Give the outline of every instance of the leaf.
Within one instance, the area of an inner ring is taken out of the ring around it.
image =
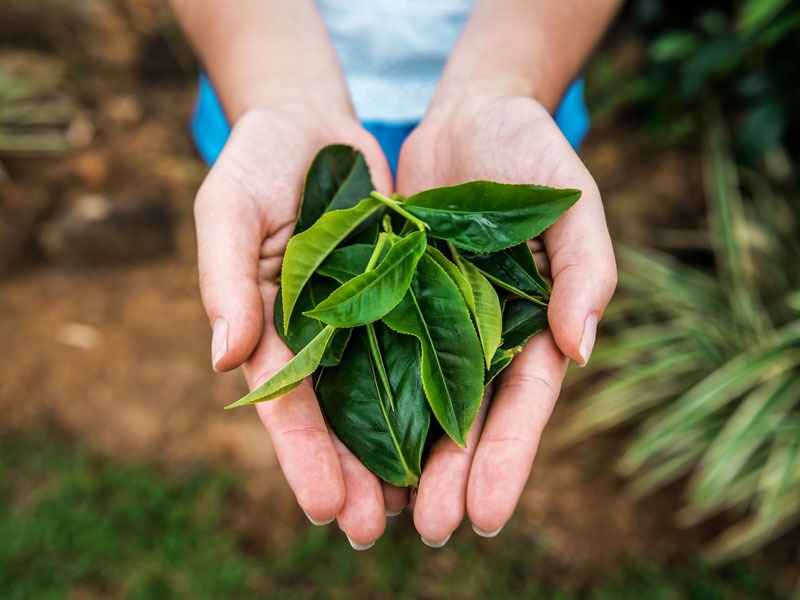
[[[484,353],[486,368],[490,368],[492,360],[501,342],[502,326],[502,314],[498,296],[491,284],[474,265],[466,261],[458,261],[458,265],[466,280],[469,284],[474,298],[474,305],[471,307]]]
[[[418,260],[423,254],[427,245],[425,233],[419,231],[410,234],[394,244],[375,268],[359,275],[343,284],[315,308],[305,314],[333,326],[342,328],[358,326],[376,321],[392,309],[400,302],[409,286]]]
[[[502,348],[506,349],[524,345],[530,337],[547,327],[547,307],[525,300],[513,300],[506,303],[503,312]]]
[[[486,181],[475,181],[455,186],[438,188],[421,192],[406,199],[402,207],[431,227],[429,233],[432,237],[446,240],[461,248],[481,253],[493,252],[522,243],[537,235],[554,222],[579,199],[581,191],[571,189],[559,189],[527,184],[504,184]]]
[[[399,305],[382,319],[394,331],[415,336],[420,342],[422,350],[422,381],[428,401],[435,416],[447,434],[462,447],[480,406],[483,389],[484,358],[482,348],[461,292],[440,266],[430,256],[424,255],[420,258],[409,290]]]
[[[764,27],[777,17],[782,10],[790,4],[790,0],[747,0],[741,8],[738,17],[737,30],[745,34],[751,34]]]
[[[316,391],[327,419],[336,434],[364,465],[384,480],[401,487],[416,485],[420,475],[423,450],[430,423],[430,411],[420,379],[421,358],[418,341],[411,336],[395,334],[379,322],[374,325],[380,353],[377,357],[370,352],[365,328],[356,329],[339,367],[324,369],[317,383]],[[381,361],[387,372],[395,407],[392,411],[390,401],[379,380],[377,361]]]
[[[631,446],[623,459],[623,467],[629,473],[640,467],[653,457],[665,452],[681,438],[684,429],[680,426],[684,423],[695,423],[713,417],[714,413],[724,409],[766,378],[777,376],[800,365],[800,352],[791,345],[800,340],[800,324],[784,328],[784,338],[771,339],[736,356],[698,382],[674,402],[669,414],[647,422],[640,434],[640,440]]]
[[[463,296],[475,322],[483,348],[487,370],[500,341],[502,314],[499,298],[491,285],[473,265],[464,265],[462,261],[458,261],[458,266],[452,262],[440,251],[433,247],[428,247],[427,252],[457,285]],[[472,281],[466,276],[466,270],[470,270]]]
[[[367,197],[374,188],[370,176],[368,168],[362,154],[354,148],[344,145],[330,145],[321,149],[312,162],[306,176],[304,189],[294,234],[307,230],[327,211],[351,208],[362,199]]]
[[[530,249],[526,242],[494,253],[482,254],[467,252],[461,252],[461,256],[476,266],[491,282],[508,291],[522,297],[540,297],[549,298],[551,291],[550,287],[538,271]]]
[[[356,228],[383,206],[376,199],[366,198],[353,208],[328,212],[323,215],[308,229],[290,239],[284,256],[281,276],[284,317],[283,326],[285,333],[288,329],[289,321],[300,292],[310,277],[328,255]]]
[[[487,386],[508,366],[509,366],[514,357],[521,352],[522,348],[520,347],[516,347],[507,349],[501,348],[497,349],[492,359],[489,367],[484,377],[484,385]]]
[[[337,330],[333,327],[327,325],[312,341],[281,369],[260,386],[239,400],[226,407],[227,409],[269,400],[282,396],[296,387],[316,370],[319,365],[327,345]]]
[[[316,272],[320,275],[334,279],[340,283],[344,283],[364,272],[372,256],[374,248],[374,244],[353,244],[336,249],[325,259],[319,267]]]
[[[298,353],[315,337],[324,329],[325,325],[318,320],[302,315],[303,311],[311,310],[337,288],[337,284],[329,279],[314,275],[303,289],[297,303],[296,308],[289,322],[288,332],[284,332],[281,327],[277,327],[278,334],[284,342],[294,353]],[[341,329],[334,334],[321,360],[321,366],[333,366],[338,364],[351,333],[350,329]],[[281,295],[277,294],[275,302],[274,315],[274,323],[283,323],[283,308]]]
[[[695,505],[702,506],[704,500],[721,496],[738,477],[754,454],[774,437],[775,431],[781,424],[789,419],[796,405],[800,386],[800,375],[789,372],[785,377],[774,377],[767,380],[741,400],[737,408],[719,428],[719,432],[704,454],[689,487],[690,497]]]
[[[461,292],[470,311],[474,314],[475,300],[472,288],[459,268],[441,251],[433,246],[428,246],[426,253],[440,266],[456,285]]]

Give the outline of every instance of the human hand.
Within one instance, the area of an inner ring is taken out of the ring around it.
[[[226,371],[242,365],[250,389],[254,389],[293,357],[280,338],[273,323],[273,308],[284,249],[293,231],[306,170],[320,147],[333,143],[345,143],[363,151],[377,189],[388,194],[392,192],[391,173],[378,143],[349,115],[335,115],[330,107],[316,107],[296,101],[249,111],[238,120],[223,151],[198,192],[195,205],[201,295],[212,327],[212,360],[215,370]],[[302,509],[317,525],[335,519],[355,547],[367,547],[379,537],[385,526],[386,510],[394,510],[407,503],[407,492],[384,485],[386,500],[380,482],[328,430],[311,385],[307,382],[281,398],[257,405],[258,413],[272,440],[281,468]]]
[[[588,359],[594,343],[597,324],[616,286],[615,262],[597,184],[559,130],[547,111],[534,99],[476,87],[435,106],[402,147],[398,169],[397,192],[407,196],[424,189],[484,179],[508,183],[528,183],[581,189],[582,198],[532,245],[540,269],[554,282],[548,311],[549,329],[534,337],[497,380],[496,389],[484,403],[463,450],[445,436],[433,446],[422,473],[418,493],[413,499],[415,527],[428,545],[442,545],[460,523],[466,511],[477,533],[486,536],[495,535],[512,515],[527,480],[540,438],[558,396],[569,358],[582,366]]]

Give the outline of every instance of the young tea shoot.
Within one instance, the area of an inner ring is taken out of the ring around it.
[[[580,190],[480,181],[427,190],[408,197],[382,195],[374,190],[363,155],[349,146],[335,145],[323,148],[309,167],[295,231],[287,246],[282,266],[281,291],[275,305],[275,323],[280,335],[296,356],[262,385],[227,408],[269,400],[284,395],[311,375],[321,407],[338,438],[377,476],[397,486],[417,486],[427,448],[442,431],[462,448],[478,412],[486,385],[511,363],[528,339],[546,327],[550,286],[538,271],[527,243],[562,216],[580,197]]]

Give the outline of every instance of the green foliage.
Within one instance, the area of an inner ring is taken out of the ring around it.
[[[465,300],[456,285],[433,259],[424,254],[419,263],[411,286],[403,301],[383,319],[391,330],[418,338],[421,350],[421,380],[432,411],[444,430],[458,445],[465,446],[467,434],[478,412],[483,390],[483,352]]]
[[[678,3],[655,0],[642,0],[632,4],[625,22],[633,28],[648,48],[647,60],[639,64],[634,73],[616,71],[610,65],[601,63],[595,77],[601,103],[637,107],[653,138],[663,142],[674,142],[701,130],[702,118],[710,108],[722,110],[735,127],[738,159],[750,162],[760,160],[777,148],[786,148],[796,161],[800,153],[800,116],[796,108],[800,103],[800,88],[796,80],[796,58],[800,53],[800,4],[786,0],[744,0],[691,3]]]
[[[292,237],[287,245],[281,276],[281,284],[284,315],[284,332],[288,334],[289,321],[291,317],[296,303],[305,285],[320,265],[339,244],[378,211],[382,206],[380,202],[367,196],[356,205],[350,208],[325,213],[308,229]]]
[[[491,253],[524,243],[536,236],[549,226],[579,199],[581,191],[572,189],[558,189],[526,184],[514,185],[483,181],[477,181],[455,186],[427,190],[409,197],[404,201],[404,208],[413,215],[424,221],[430,228],[430,235],[435,238],[449,241],[459,248],[479,253]]]
[[[800,288],[800,195],[794,185],[781,186],[747,170],[737,170],[718,126],[709,133],[706,173],[709,219],[709,244],[713,252],[713,270],[690,266],[653,251],[619,249],[621,278],[617,304],[611,307],[606,324],[617,333],[593,355],[593,371],[608,371],[608,379],[583,402],[582,409],[563,435],[568,438],[622,425],[635,425],[634,437],[620,463],[623,473],[634,476],[634,489],[642,494],[686,478],[686,504],[678,519],[688,526],[722,513],[734,521],[708,548],[710,558],[725,559],[748,554],[800,524],[800,308],[797,301]]]
[[[421,544],[409,518],[396,517],[382,539],[368,552],[353,552],[344,536],[333,526],[318,528],[304,524],[292,543],[280,549],[270,546],[248,555],[224,524],[237,521],[236,478],[215,470],[199,469],[169,477],[150,465],[126,466],[81,450],[53,436],[27,432],[0,436],[0,596],[5,600],[43,600],[82,597],[195,600],[226,598],[246,599],[257,598],[308,600],[389,598],[406,599],[484,598],[561,599],[690,598],[700,600],[770,599],[778,597],[755,572],[738,564],[719,571],[690,556],[680,563],[657,565],[639,562],[610,569],[603,577],[587,582],[572,575],[546,555],[537,539],[512,528],[503,533],[503,542],[456,534],[445,549],[435,550]],[[269,528],[272,520],[284,518],[266,506],[256,528]]]
[[[425,234],[420,231],[412,233],[394,243],[384,257],[378,261],[376,266],[354,277],[340,286],[306,315],[339,328],[348,328],[371,323],[378,320],[400,303],[411,282],[416,266],[427,245]],[[380,241],[388,238],[382,235],[376,248],[376,256],[380,255],[381,247]]]
[[[238,551],[235,538],[223,530],[222,521],[227,497],[236,490],[236,481],[227,475],[198,468],[173,481],[148,468],[110,463],[54,440],[52,436],[27,434],[0,436],[0,594],[5,600],[60,599],[70,597],[70,591],[80,588],[96,591],[95,597],[143,599],[180,598],[204,599],[250,597],[257,569],[253,563]]]
[[[320,529],[311,530],[299,539],[293,548],[273,564],[278,582],[275,598],[308,599],[392,598],[399,600],[436,599],[603,600],[767,600],[781,597],[755,573],[740,563],[716,570],[693,556],[668,564],[655,565],[640,561],[632,561],[609,568],[592,578],[575,579],[556,562],[551,561],[535,539],[510,531],[503,531],[504,542],[477,540],[455,534],[444,549],[439,550],[422,547],[414,534],[398,524],[368,552],[356,556],[341,550],[346,547],[339,533]],[[300,578],[290,565],[314,564],[315,568]]]
[[[27,73],[24,65],[18,65],[11,59],[0,59],[0,156],[53,155],[63,153],[73,148],[68,131],[77,116],[77,107],[74,101],[60,92],[56,82],[51,79],[42,79],[41,74],[32,69],[33,73]]]
[[[12,55],[4,56],[0,52],[0,183],[9,176],[2,162],[4,158],[39,156],[56,156],[84,146],[88,143],[88,135],[81,135],[78,107],[74,100],[61,91],[58,80],[54,75],[52,66],[45,61],[17,60]]]
[[[533,185],[513,185],[481,181],[424,191],[407,198],[397,195],[390,198],[366,187],[371,185],[366,163],[352,148],[336,145],[323,148],[309,167],[295,235],[289,240],[282,265],[281,296],[275,306],[275,322],[284,324],[280,335],[297,355],[267,381],[228,408],[277,398],[295,388],[309,375],[315,374],[317,391],[332,428],[356,456],[377,475],[397,485],[415,485],[420,477],[423,450],[429,443],[431,414],[451,440],[463,447],[479,409],[485,385],[508,365],[521,346],[544,327],[550,288],[538,272],[527,240],[541,233],[577,201],[581,192]],[[520,295],[520,299],[505,305],[507,293]],[[411,337],[394,343],[392,337]],[[329,277],[339,284],[323,283]],[[524,303],[534,308],[519,310]]]
[[[392,335],[382,323],[374,323],[355,332],[340,368],[323,370],[316,383],[316,391],[326,417],[345,445],[357,454],[368,468],[379,473],[392,484],[403,487],[417,484],[421,473],[422,456],[430,422],[430,412],[419,375],[421,368],[415,340],[410,336]],[[402,400],[395,401],[395,395]]]
[[[303,232],[316,222],[325,212],[352,208],[360,200],[367,197],[374,188],[363,154],[348,146],[337,145],[331,147],[332,151],[318,154],[310,166],[306,178],[303,195],[301,200],[302,208],[299,213],[294,234]]]

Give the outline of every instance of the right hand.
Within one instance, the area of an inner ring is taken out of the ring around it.
[[[331,115],[331,108],[287,101],[281,105],[249,110],[238,120],[225,147],[198,192],[195,205],[201,295],[213,330],[212,360],[215,370],[227,371],[242,365],[249,388],[253,390],[293,357],[278,335],[273,322],[273,310],[283,253],[294,228],[306,170],[321,147],[335,143],[349,144],[364,153],[376,188],[386,194],[393,192],[391,172],[377,141],[350,115]],[[314,523],[325,523],[335,518],[355,548],[371,545],[384,531],[386,510],[400,510],[408,501],[407,491],[382,485],[328,429],[311,385],[307,382],[281,398],[258,404],[257,411],[271,439],[284,474],[302,509]]]

